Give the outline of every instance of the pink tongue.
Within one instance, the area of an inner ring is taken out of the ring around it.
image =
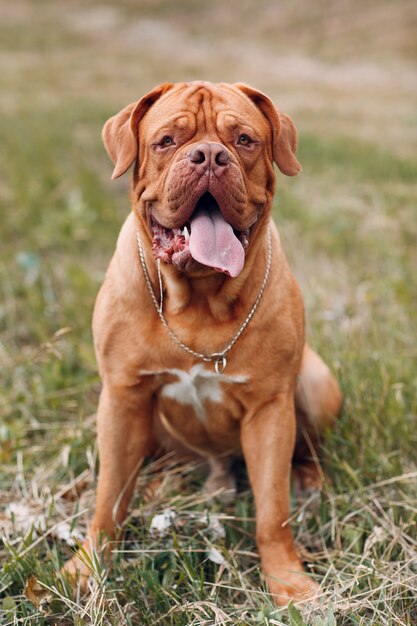
[[[241,243],[234,233],[231,225],[226,222],[221,212],[217,207],[211,206],[210,210],[202,207],[196,210],[191,219],[191,230],[189,244],[191,254],[194,259],[204,265],[212,267],[235,278],[242,270],[244,265],[245,255],[243,247]]]

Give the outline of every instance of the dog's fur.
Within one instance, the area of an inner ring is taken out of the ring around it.
[[[321,487],[321,472],[314,457],[320,431],[333,423],[341,408],[341,391],[326,365],[305,343],[303,302],[296,282],[290,271],[270,212],[275,188],[274,161],[285,175],[296,175],[301,169],[296,157],[297,133],[291,118],[277,111],[267,96],[247,86],[194,82],[162,85],[108,120],[103,129],[104,144],[115,166],[112,178],[120,177],[134,163],[131,192],[132,210],[121,231],[116,250],[96,303],[93,325],[96,353],[103,384],[98,411],[98,442],[100,461],[96,508],[85,549],[96,546],[101,532],[112,538],[124,520],[141,460],[161,448],[188,449],[208,459],[213,470],[207,486],[214,490],[234,487],[227,470],[230,458],[243,453],[255,499],[257,524],[256,537],[265,576],[277,604],[286,604],[290,598],[313,597],[318,587],[303,571],[288,523],[290,478],[292,461],[296,486],[303,489]],[[199,199],[208,192],[235,233],[249,233],[242,271],[234,277],[189,258],[176,263],[168,254],[161,263],[164,291],[164,312],[173,331],[183,342],[198,352],[215,353],[227,346],[247,316],[261,288],[266,269],[268,227],[272,237],[272,259],[270,277],[256,314],[228,355],[224,374],[216,374],[213,366],[187,354],[169,336],[155,311],[139,260],[136,236],[139,232],[154,292],[160,297],[155,255],[161,257],[152,229],[155,222],[166,229],[182,228],[191,218]],[[87,577],[88,569],[76,555],[65,567],[71,576]]]

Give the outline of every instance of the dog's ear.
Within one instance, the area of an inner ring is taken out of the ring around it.
[[[301,166],[295,155],[297,144],[298,136],[296,128],[291,118],[285,114],[278,112],[270,99],[264,94],[244,84],[237,84],[233,85],[250,98],[250,99],[260,110],[269,122],[272,132],[272,141],[273,157],[280,170],[285,174],[292,177],[301,171]]]
[[[166,92],[172,88],[174,84],[168,83],[163,83],[144,96],[137,102],[128,105],[117,114],[109,119],[103,127],[102,136],[105,147],[109,155],[115,166],[112,176],[112,179],[118,178],[128,170],[137,157],[138,151],[138,126],[141,119],[152,105]]]

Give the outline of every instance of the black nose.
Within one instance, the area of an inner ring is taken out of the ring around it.
[[[207,169],[210,167],[213,171],[217,171],[228,165],[230,161],[230,155],[226,148],[222,144],[216,143],[199,143],[188,152],[187,156],[191,163],[198,165],[205,165]]]

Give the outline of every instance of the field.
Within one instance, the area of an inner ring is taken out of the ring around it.
[[[414,1],[254,1],[133,0],[109,1],[0,0],[0,381],[0,624],[51,625],[292,625],[415,625],[417,621],[417,428],[417,210],[417,8]],[[148,463],[141,475],[126,526],[126,538],[114,548],[114,566],[108,574],[97,561],[90,595],[73,597],[58,570],[71,553],[70,543],[82,537],[92,509],[98,464],[95,442],[95,412],[100,385],[96,370],[90,326],[93,304],[122,223],[129,211],[128,178],[111,183],[111,164],[100,141],[104,120],[161,82],[196,78],[246,82],[269,93],[279,108],[292,116],[299,128],[302,174],[293,180],[280,175],[274,211],[288,257],[302,288],[306,304],[309,342],[331,365],[346,395],[343,414],[334,433],[328,433],[322,450],[328,478],[322,495],[312,499],[293,498],[291,523],[310,572],[323,585],[322,607],[303,606],[274,610],[263,585],[254,540],[254,506],[243,464],[238,464],[239,495],[233,504],[210,503],[202,492],[204,469],[167,458]],[[176,515],[165,536],[152,536],[151,520],[167,508]]]

